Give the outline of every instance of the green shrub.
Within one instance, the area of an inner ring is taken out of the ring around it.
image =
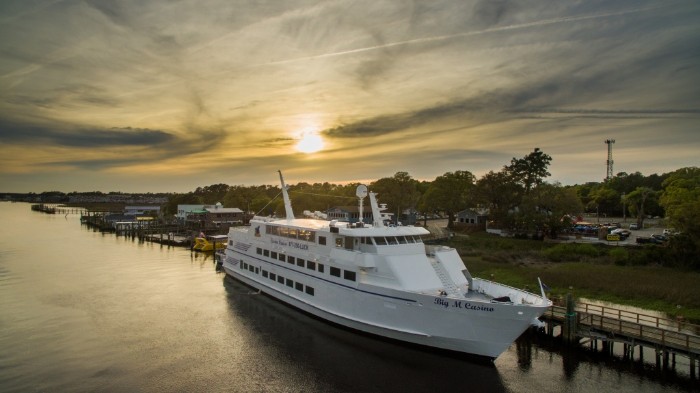
[[[580,261],[598,257],[600,253],[596,247],[590,244],[566,243],[561,243],[542,251],[542,254],[548,259],[555,262],[570,261]]]
[[[612,248],[609,252],[609,256],[613,262],[617,265],[626,265],[629,259],[629,253],[625,248],[621,247]]]

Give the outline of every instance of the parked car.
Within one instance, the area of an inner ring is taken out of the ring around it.
[[[668,239],[667,236],[657,234],[653,234],[652,236],[651,234],[651,241],[652,243],[661,244],[665,243]]]
[[[639,228],[638,224],[636,223],[632,223],[629,225],[629,229],[632,230],[638,230]]]
[[[636,243],[640,244],[651,243],[651,237],[646,237],[638,236],[636,239]]]
[[[631,234],[630,230],[619,228],[617,229],[615,229],[610,233],[614,235],[616,234],[620,236],[621,240],[624,240],[628,238]]]

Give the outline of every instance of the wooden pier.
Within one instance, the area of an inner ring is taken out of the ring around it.
[[[604,306],[582,303],[575,306],[570,302],[569,307],[553,306],[543,316],[546,326],[546,334],[554,336],[555,327],[560,327],[560,336],[565,343],[576,344],[589,344],[592,351],[598,351],[599,342],[604,353],[612,354],[615,344],[622,344],[622,357],[631,360],[635,359],[635,348],[639,346],[637,358],[643,362],[644,348],[650,348],[654,351],[656,367],[665,369],[675,366],[677,354],[689,358],[691,378],[696,378],[700,373],[700,326],[680,320],[673,320]]]

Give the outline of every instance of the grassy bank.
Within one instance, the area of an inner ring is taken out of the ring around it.
[[[596,246],[589,244],[552,244],[538,241],[501,238],[484,234],[477,234],[466,237],[455,237],[449,245],[458,249],[472,275],[494,280],[516,287],[538,292],[537,283],[538,277],[551,288],[550,297],[563,297],[569,292],[575,296],[600,300],[664,312],[673,317],[681,316],[696,323],[700,321],[700,273],[676,270],[648,263],[649,258],[653,258],[654,251],[641,249],[626,250],[620,247]]]

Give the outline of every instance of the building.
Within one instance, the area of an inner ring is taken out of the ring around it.
[[[488,216],[487,211],[481,210],[478,211],[474,209],[466,209],[457,213],[455,219],[455,224],[462,226],[468,226],[481,227],[485,228]]]
[[[124,210],[124,214],[128,216],[141,216],[145,215],[154,216],[160,216],[160,206],[125,206]]]
[[[220,202],[215,205],[178,205],[178,212],[177,216],[179,220],[201,227],[219,227],[224,226],[239,225],[243,224],[244,216],[244,212],[238,208],[225,208]]]
[[[327,214],[327,218],[330,220],[336,220],[344,222],[355,223],[359,221],[359,206],[338,206],[328,209]],[[372,224],[373,220],[371,208],[368,206],[363,208],[363,222],[368,224]]]

